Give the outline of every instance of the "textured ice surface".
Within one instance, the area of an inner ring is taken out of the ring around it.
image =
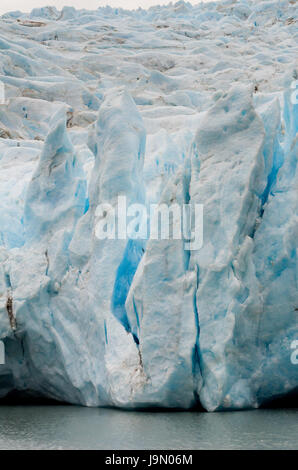
[[[298,79],[298,14],[296,1],[242,1],[191,5],[184,2],[132,12],[107,7],[93,11],[49,8],[35,9],[29,14],[13,12],[0,18],[0,79],[5,88],[5,102],[0,105],[0,340],[5,345],[6,365],[0,365],[0,397],[16,391],[92,406],[115,405],[125,407],[162,406],[188,408],[200,403],[208,410],[257,407],[274,398],[298,392],[298,366],[291,362],[292,343],[298,339],[297,237],[298,191],[297,158],[298,107],[294,84]],[[160,204],[204,203],[204,244],[199,251],[185,251],[184,240],[98,240],[95,235],[97,204],[108,202],[115,208],[119,196],[126,196],[127,203]]]

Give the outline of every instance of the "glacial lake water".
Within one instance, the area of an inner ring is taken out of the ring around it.
[[[0,408],[0,449],[101,449],[105,450],[124,449],[250,449],[298,449],[298,409],[244,411],[240,412],[220,412],[211,414],[202,412],[127,411],[69,406],[2,406]]]

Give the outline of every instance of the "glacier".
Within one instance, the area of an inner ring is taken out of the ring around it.
[[[290,358],[298,354],[298,276],[297,253],[298,225],[298,9],[295,0],[226,0],[195,5],[183,2],[133,11],[104,7],[94,11],[47,7],[35,9],[30,13],[13,12],[0,16],[0,83],[4,91],[0,112],[0,349],[6,356],[0,363],[0,397],[21,396],[43,397],[85,406],[114,406],[128,409],[154,407],[187,409],[200,406],[209,411],[259,408],[281,397],[298,397],[298,364]],[[183,239],[99,239],[96,235],[98,205],[107,203],[115,214],[119,195],[126,198],[127,204],[145,205],[202,204],[204,208],[204,241],[199,250],[187,250]]]

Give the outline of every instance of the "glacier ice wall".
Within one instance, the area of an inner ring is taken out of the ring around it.
[[[209,411],[258,407],[273,399],[298,392],[298,365],[291,361],[294,343],[298,341],[298,275],[297,266],[298,210],[297,140],[298,124],[297,9],[293,1],[263,2],[245,0],[195,5],[183,3],[133,12],[105,7],[92,12],[65,7],[61,12],[49,7],[33,10],[30,15],[17,12],[2,15],[0,39],[0,80],[5,93],[0,112],[0,340],[5,346],[5,364],[0,366],[0,398],[15,392],[91,406],[190,408],[199,404]],[[118,196],[126,198],[127,204],[162,205],[204,204],[204,244],[198,251],[187,250],[184,240],[97,239],[98,205],[108,203],[108,211],[117,213]]]

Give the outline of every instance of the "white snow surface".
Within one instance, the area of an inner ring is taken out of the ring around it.
[[[5,89],[5,102],[0,105],[0,337],[5,347],[6,364],[0,366],[0,397],[13,393],[45,397],[88,406],[117,406],[127,408],[160,407],[189,408],[199,404],[208,410],[256,408],[273,399],[298,393],[298,366],[291,362],[292,344],[298,340],[298,270],[297,265],[298,213],[298,106],[293,98],[298,75],[298,10],[296,1],[231,0],[193,5],[182,2],[144,10],[128,11],[106,7],[93,11],[48,7],[33,10],[30,15],[15,11],[0,17],[0,79]],[[96,207],[104,201],[115,205],[119,195],[126,196],[128,203],[204,203],[204,245],[199,251],[185,251],[183,240],[98,240],[95,235]]]

